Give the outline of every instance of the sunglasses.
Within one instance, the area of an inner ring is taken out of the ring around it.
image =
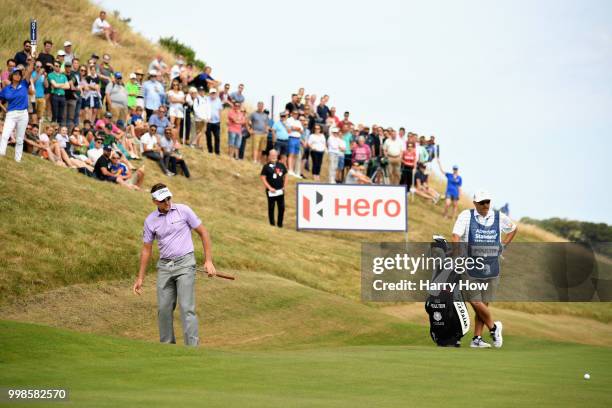
[[[477,202],[477,204],[482,205],[488,205],[490,204],[490,200],[482,200],[484,201]]]
[[[160,204],[165,203],[169,203],[171,199],[171,197],[168,197],[160,201],[156,200],[156,202]]]

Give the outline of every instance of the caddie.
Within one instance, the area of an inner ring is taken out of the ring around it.
[[[493,299],[499,280],[500,267],[499,258],[503,250],[514,238],[517,232],[517,226],[507,215],[491,209],[491,195],[485,191],[478,191],[473,198],[474,209],[468,209],[461,212],[453,228],[452,239],[453,243],[467,243],[467,256],[476,259],[481,257],[481,263],[475,262],[474,264],[480,266],[467,270],[469,282],[482,282],[487,283],[486,289],[467,290],[463,291],[464,298],[469,301],[475,311],[475,323],[474,336],[469,347],[478,348],[488,348],[492,346],[482,339],[483,326],[486,325],[490,332],[494,347],[501,348],[503,343],[502,331],[503,327],[501,321],[494,321],[488,306]],[[502,240],[502,233],[505,235]]]
[[[154,240],[158,241],[160,257],[157,263],[158,274],[157,281],[158,319],[161,343],[176,343],[173,324],[173,312],[178,300],[180,308],[185,345],[197,346],[199,342],[197,316],[195,310],[195,297],[194,290],[196,266],[191,230],[195,230],[201,238],[205,257],[204,268],[210,278],[215,276],[216,272],[212,259],[211,239],[207,230],[192,209],[186,205],[172,203],[172,194],[166,185],[160,183],[153,186],[151,190],[152,200],[157,209],[148,215],[144,222],[143,237],[143,246],[141,251],[139,272],[133,287],[133,292],[139,296],[142,292],[142,287]]]

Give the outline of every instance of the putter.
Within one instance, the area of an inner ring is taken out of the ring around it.
[[[235,276],[229,275],[224,274],[217,272],[215,276],[221,278],[229,280],[234,280],[236,279]],[[197,266],[196,271],[199,272],[207,273],[204,269],[203,267],[198,267]]]

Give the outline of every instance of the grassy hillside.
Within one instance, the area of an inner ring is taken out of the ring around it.
[[[360,288],[360,244],[369,241],[403,241],[406,235],[399,233],[295,232],[295,203],[288,199],[285,229],[272,228],[267,224],[265,196],[258,177],[259,167],[247,161],[238,162],[196,151],[184,151],[192,171],[192,179],[164,177],[153,163],[145,161],[145,190],[158,181],[167,182],[175,195],[175,201],[189,204],[201,216],[213,237],[215,262],[220,270],[235,272],[240,278],[235,282],[207,282],[199,285],[200,309],[207,331],[205,344],[235,348],[370,344],[419,344],[427,340],[422,327],[417,327],[402,315],[389,316],[376,309],[359,304]],[[93,332],[147,339],[156,338],[153,291],[154,269],[151,265],[147,282],[148,293],[142,298],[132,297],[128,290],[137,268],[143,218],[154,209],[148,194],[127,191],[109,183],[101,183],[27,155],[19,166],[9,158],[0,159],[0,277],[0,316]],[[70,39],[80,57],[110,52],[114,68],[127,72],[145,67],[155,54],[161,53],[170,61],[171,56],[132,31],[109,14],[110,22],[121,31],[122,47],[114,47],[90,35],[90,28],[100,9],[96,6],[82,1],[26,0],[21,2],[5,2],[0,20],[0,58],[12,57],[28,34],[28,21],[32,16],[39,20],[39,39],[51,38],[55,44],[55,52],[64,40]],[[429,241],[434,233],[449,234],[453,223],[443,218],[441,204],[436,207],[417,198],[409,207],[409,241]],[[591,318],[607,324],[612,320],[611,304],[584,305],[514,304],[503,307],[517,309],[524,314],[514,320],[527,319],[524,313],[553,313]],[[522,226],[517,241],[559,241],[558,237],[533,226]],[[296,183],[292,179],[286,195],[293,198]],[[461,206],[468,206],[470,200],[463,196]],[[434,180],[433,185],[442,190],[441,182]],[[570,336],[560,340],[575,340]]]
[[[89,57],[94,52],[100,56],[104,53],[109,53],[112,59],[111,64],[115,69],[124,72],[132,72],[138,67],[145,71],[149,63],[157,53],[163,55],[167,61],[172,61],[172,56],[166,51],[135,33],[124,23],[115,19],[111,10],[106,10],[109,22],[119,31],[122,46],[116,47],[109,45],[107,41],[91,35],[91,26],[101,9],[88,1],[78,0],[66,0],[62,1],[46,0],[22,0],[20,1],[3,1],[0,16],[0,61],[4,70],[6,59],[13,57],[17,51],[21,51],[23,41],[29,38],[29,22],[31,18],[37,18],[39,42],[37,52],[42,50],[44,40],[49,39],[53,41],[54,45],[53,51],[57,52],[66,40],[70,40],[73,44],[73,50],[84,64]]]
[[[9,159],[0,160],[0,198],[5,216],[0,219],[0,239],[8,244],[0,247],[0,290],[7,294],[5,300],[69,284],[132,277],[137,268],[143,219],[154,208],[147,194],[126,191],[118,186],[89,179],[71,170],[58,168],[27,155],[19,166]],[[185,152],[193,174],[191,181],[181,177],[167,178],[150,162],[146,162],[146,187],[164,180],[175,193],[175,201],[190,204],[202,218],[213,236],[215,261],[220,268],[263,272],[291,279],[311,287],[352,298],[359,297],[360,243],[366,241],[404,241],[404,233],[295,232],[295,204],[289,199],[285,229],[272,228],[267,224],[265,196],[258,177],[258,166],[190,150]],[[448,232],[452,226],[450,221],[442,218],[441,209],[417,199],[409,208],[409,241],[428,241],[433,233]],[[292,179],[286,196],[293,197],[295,185]],[[528,232],[520,236],[521,240],[539,239]]]

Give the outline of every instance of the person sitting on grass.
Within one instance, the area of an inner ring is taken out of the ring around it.
[[[169,171],[166,166],[164,162],[162,149],[160,145],[158,140],[157,129],[156,125],[149,125],[148,128],[148,132],[147,132],[141,136],[140,141],[142,149],[142,155],[153,161],[157,162],[162,172],[168,176],[174,176],[175,174]]]
[[[357,162],[352,162],[351,168],[348,172],[345,179],[345,184],[372,184],[371,179],[365,175],[365,167]]]
[[[98,159],[102,156],[103,152],[103,145],[104,139],[100,137],[96,137],[94,141],[94,147],[88,150],[87,153],[87,157],[92,161],[90,162],[96,163]]]
[[[165,166],[171,173],[177,174],[176,168],[178,164],[181,168],[186,179],[190,177],[190,173],[187,165],[182,156],[176,148],[176,145],[173,140],[172,130],[166,127],[164,135],[160,139],[160,145],[163,151],[163,158]]]
[[[144,179],[144,165],[140,168],[133,172],[125,163],[121,162],[122,156],[122,152],[116,151],[112,153],[110,158],[111,162],[110,171],[116,178],[116,183],[129,189],[140,190]]]
[[[440,198],[440,194],[435,190],[428,185],[428,174],[426,174],[426,165],[423,163],[418,163],[417,170],[415,176],[415,194],[427,199],[431,199],[436,206]]]
[[[118,45],[118,33],[110,24],[106,19],[106,11],[100,11],[98,19],[97,17],[92,25],[92,29],[91,31],[93,35],[101,37],[106,39],[110,44],[115,46]]]

